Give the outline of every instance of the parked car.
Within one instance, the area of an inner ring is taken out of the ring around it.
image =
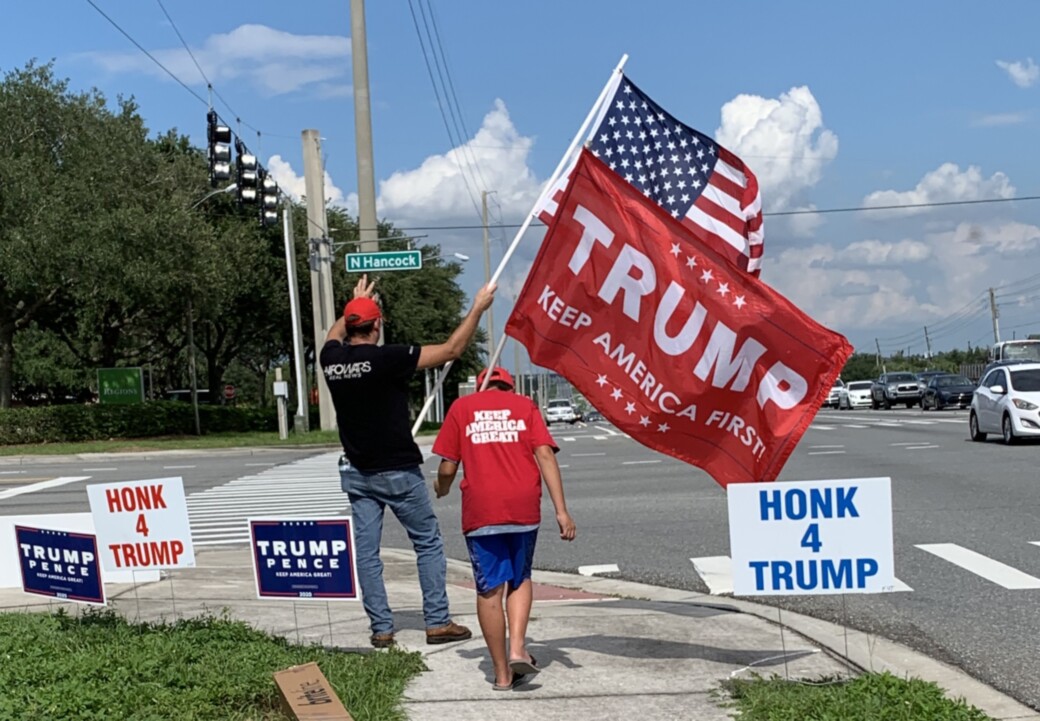
[[[979,386],[974,391],[969,418],[969,430],[972,441],[985,441],[989,433],[1000,433],[1005,444],[1012,444],[1023,437],[1040,437],[1040,363],[1021,363],[994,368],[984,376]]]
[[[579,419],[572,403],[569,399],[554,399],[549,401],[546,407],[545,418],[547,425],[552,425],[552,423],[565,422],[573,424]]]
[[[591,410],[584,415],[584,421],[588,423],[600,422],[604,422],[605,420],[604,416],[599,412],[595,410]]]
[[[826,407],[840,408],[839,402],[841,392],[844,388],[844,382],[838,377],[834,382],[827,398],[822,405]]]
[[[888,409],[897,404],[905,404],[908,409],[920,402],[922,391],[915,375],[909,372],[893,372],[883,374],[872,384],[871,393],[871,407],[876,410],[881,407]]]
[[[843,409],[865,408],[871,406],[871,388],[873,381],[852,381],[845,385],[840,394],[838,408]]]
[[[922,395],[921,406],[923,410],[941,410],[947,407],[967,408],[971,403],[976,385],[967,378],[963,376],[951,374],[933,375],[929,380]]]

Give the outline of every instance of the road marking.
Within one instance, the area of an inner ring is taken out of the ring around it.
[[[831,426],[812,424],[810,428],[818,430],[828,431],[835,430],[835,427]]]
[[[572,442],[576,440],[574,437],[565,437],[561,439],[563,440],[561,441],[568,442]]]
[[[891,422],[878,421],[878,422],[873,423],[873,425],[883,427],[892,427],[896,428],[900,427],[900,424]]]
[[[891,446],[900,447],[904,447],[915,446],[920,444],[920,442],[899,442],[895,443],[890,443]]]
[[[619,567],[615,564],[601,564],[599,565],[586,565],[578,567],[578,574],[585,576],[593,576],[602,573],[615,573],[619,572]]]
[[[612,436],[619,435],[619,433],[610,428],[601,426],[593,426],[598,430],[602,431]]]
[[[1011,590],[1040,589],[1040,580],[1019,570],[959,545],[950,543],[940,544],[919,544],[915,547],[937,556],[998,585]]]
[[[815,445],[809,446],[809,448],[816,449],[841,449],[845,447],[843,444],[833,444],[829,445]]]
[[[918,450],[938,448],[941,446],[934,444],[929,444],[927,445],[918,445],[908,446],[904,449],[909,450]]]
[[[695,570],[707,586],[711,595],[733,594],[732,569],[732,564],[730,556],[715,556],[711,557],[690,558]],[[884,592],[913,592],[912,588],[902,581],[896,578],[891,589]]]
[[[608,436],[599,435],[593,436],[594,441],[595,440],[607,440]]]
[[[17,470],[15,471],[0,471],[0,475],[19,474],[23,474],[27,472],[24,470]]]
[[[115,471],[119,469],[116,467],[99,467],[97,468],[83,468],[82,471],[87,472]]]
[[[249,467],[269,467],[277,464],[270,462],[268,463],[245,463],[244,466]]]
[[[70,477],[60,477],[0,492],[0,500],[2,500],[24,494],[47,489],[89,479],[91,476],[72,476]]]
[[[843,454],[847,453],[843,450],[832,450],[830,451],[809,451],[806,455],[825,455]]]
[[[657,464],[663,461],[659,459],[654,460],[648,460],[632,461],[622,462],[622,465],[627,465],[650,464]]]
[[[574,457],[583,457],[600,456],[604,456],[607,454],[604,452],[598,452],[596,453],[578,453],[570,454]]]
[[[163,470],[182,469],[193,469],[197,467],[194,465],[174,465],[172,466],[163,466]]]
[[[563,469],[564,468],[569,468],[569,464],[559,464],[559,468]]]
[[[868,428],[868,426],[852,424],[847,424],[843,427],[848,428],[859,429],[863,429]]]
[[[709,595],[732,594],[733,590],[731,560],[729,556],[715,556],[709,557],[690,558],[694,569],[708,588]]]

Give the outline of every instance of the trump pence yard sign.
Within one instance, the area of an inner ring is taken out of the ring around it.
[[[86,487],[97,534],[103,569],[107,571],[124,570],[145,570],[194,567],[195,561],[182,478],[176,477],[141,481],[132,481],[93,485]]]
[[[887,592],[895,589],[890,478],[867,478],[862,479],[736,484],[728,486],[730,534],[734,593],[738,595],[789,595]]]

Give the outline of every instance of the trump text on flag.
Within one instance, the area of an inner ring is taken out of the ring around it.
[[[191,567],[195,565],[193,548],[182,479],[178,477],[151,480],[93,485],[86,488],[100,544],[102,563],[105,570],[137,570]]]
[[[895,586],[890,483],[889,477],[841,480],[785,482],[769,485],[732,485],[727,489],[729,512],[734,593],[740,595],[776,595],[890,592]]]
[[[506,329],[527,347],[534,362],[565,375],[603,414],[639,442],[704,468],[722,485],[732,482],[774,480],[815,414],[852,348],[843,337],[821,326],[772,289],[733,265],[587,152],[579,160]]]

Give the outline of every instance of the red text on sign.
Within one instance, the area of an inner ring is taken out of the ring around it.
[[[169,566],[176,565],[184,550],[184,544],[178,540],[132,543],[110,544],[109,548],[113,554],[117,568],[126,568],[153,566]]]
[[[148,510],[167,509],[166,504],[162,496],[163,490],[163,485],[114,488],[105,489],[105,494],[109,512],[113,513],[120,512],[130,512],[142,510]]]

